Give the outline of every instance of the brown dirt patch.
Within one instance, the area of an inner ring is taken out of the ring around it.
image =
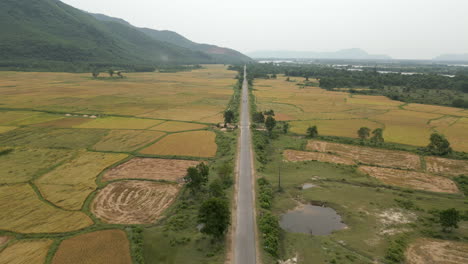
[[[377,167],[365,166],[360,166],[359,170],[367,174],[380,180],[386,184],[397,186],[429,191],[436,192],[454,193],[458,193],[459,191],[456,184],[451,180],[447,178],[439,176],[435,176],[430,174],[419,172],[393,169]]]
[[[433,173],[444,174],[452,176],[456,176],[464,174],[468,176],[468,161],[464,160],[455,160],[436,157],[425,157],[426,163],[426,170]]]
[[[72,264],[76,263],[103,264],[111,263],[116,264],[128,264],[132,263],[130,253],[128,240],[125,232],[121,230],[104,230],[80,235],[66,240],[61,243],[52,261],[53,264]]]
[[[66,128],[70,128],[74,126],[80,125],[88,122],[92,120],[88,118],[62,118],[64,119],[60,119],[42,123],[34,125],[36,127],[49,127]]]
[[[408,247],[406,254],[406,263],[411,264],[461,264],[468,263],[468,243],[430,239],[420,239],[415,242]]]
[[[171,204],[174,200],[180,188],[178,185],[144,181],[120,181],[108,185],[98,193],[93,202],[91,208],[92,212],[99,218],[108,223],[119,224],[149,224],[155,222],[160,216]]]
[[[374,148],[327,142],[312,140],[308,142],[307,149],[322,152],[326,152],[335,153],[340,156],[353,160],[359,163],[387,167],[418,170],[421,169],[421,164],[419,156],[408,152],[380,149]]]
[[[349,165],[355,165],[355,163],[350,159],[326,153],[312,152],[299,151],[293,150],[285,150],[283,153],[284,158],[288,161],[296,162],[301,161],[307,161],[312,160],[316,161],[333,163]]]
[[[198,161],[167,159],[139,158],[134,158],[106,172],[103,177],[103,181],[107,181],[119,179],[142,179],[163,180],[179,182],[186,174],[187,168],[198,165],[200,161]]]
[[[12,237],[6,236],[0,236],[0,247],[6,244],[11,238]]]

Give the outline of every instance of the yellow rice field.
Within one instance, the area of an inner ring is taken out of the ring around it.
[[[2,251],[0,253],[0,264],[13,264],[40,263],[44,263],[49,249],[53,241],[51,240],[28,240],[24,241],[19,241],[11,245]]]
[[[170,132],[174,132],[192,130],[197,130],[206,128],[208,126],[204,125],[195,123],[179,122],[173,121],[169,121],[167,122],[166,122],[151,128],[151,130],[156,130]]]
[[[129,152],[134,151],[152,142],[165,135],[165,133],[157,131],[135,130],[112,130],[103,138],[97,143],[93,147],[94,150],[103,151],[125,152]]]

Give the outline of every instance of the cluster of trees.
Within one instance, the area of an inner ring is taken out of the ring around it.
[[[110,78],[114,78],[113,77],[115,74],[121,78],[124,78],[123,73],[122,71],[116,71],[112,69],[110,69],[107,71],[110,77]],[[98,78],[100,74],[100,71],[98,69],[94,69],[96,70],[93,70],[92,75],[93,78]]]
[[[280,238],[280,231],[279,222],[277,218],[271,211],[272,201],[273,203],[274,192],[270,182],[266,178],[261,178],[257,180],[259,188],[259,196],[260,206],[263,210],[260,212],[259,223],[259,228],[263,235],[263,246],[266,252],[277,258],[278,255]]]
[[[371,131],[371,129],[367,127],[361,127],[357,132],[358,136],[361,140],[362,144],[363,143],[370,138],[370,141],[374,144],[380,144],[384,143],[383,133],[383,129],[381,128],[377,128],[372,131],[372,137],[370,137]]]

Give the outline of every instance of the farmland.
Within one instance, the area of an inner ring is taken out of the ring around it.
[[[324,135],[347,137],[357,137],[356,131],[361,127],[378,128],[384,128],[384,137],[387,142],[391,142],[419,146],[424,146],[428,144],[430,134],[436,131],[444,133],[452,144],[454,149],[460,151],[468,151],[468,146],[465,139],[467,112],[462,109],[450,107],[415,104],[409,104],[392,100],[382,96],[359,95],[338,91],[329,91],[313,86],[305,86],[303,77],[294,77],[288,82],[284,76],[280,76],[276,79],[255,79],[254,93],[258,110],[265,110],[274,109],[278,120],[289,121],[291,126],[291,132],[304,135],[308,126],[317,125],[320,133]]]
[[[182,179],[189,167],[198,165],[202,160],[210,166],[218,166],[218,142],[225,145],[235,144],[234,136],[227,136],[213,127],[223,120],[223,113],[230,101],[236,81],[234,72],[221,65],[210,65],[193,71],[169,73],[127,73],[123,79],[101,77],[94,79],[89,74],[1,72],[0,148],[0,263],[38,263],[98,263],[112,259],[112,263],[140,263],[142,256],[143,229],[146,225],[166,230],[166,218],[177,214],[171,208],[180,204],[178,197],[185,189]],[[189,232],[196,229],[197,221],[189,221],[190,229],[174,232],[178,236],[188,235],[200,239],[205,250],[214,250],[207,238],[198,231],[194,234]],[[207,256],[193,247],[193,254],[203,263],[208,259],[221,259],[224,253],[219,244],[212,255]],[[150,229],[147,234],[161,234]],[[172,245],[171,250],[177,251],[179,247]],[[234,151],[225,151],[224,156]]]

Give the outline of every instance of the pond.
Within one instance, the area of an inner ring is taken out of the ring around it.
[[[286,213],[281,216],[280,223],[281,228],[289,232],[298,233],[303,233],[315,235],[329,235],[334,231],[346,228],[346,225],[342,223],[341,218],[332,208],[306,204],[308,205],[302,205],[293,210]]]

